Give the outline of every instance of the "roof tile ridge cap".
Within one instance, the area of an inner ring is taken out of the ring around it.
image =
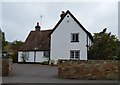
[[[52,31],[54,29],[49,29],[45,30],[41,30],[41,32],[46,31]]]

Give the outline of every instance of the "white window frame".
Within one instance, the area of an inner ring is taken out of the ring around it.
[[[75,59],[79,60],[80,58],[80,50],[70,50],[70,59]]]

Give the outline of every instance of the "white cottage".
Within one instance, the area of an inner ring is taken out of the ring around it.
[[[19,62],[24,62],[24,59],[26,63],[40,63],[46,61],[50,60],[49,59],[50,46],[49,42],[50,43],[49,35],[51,31],[52,30],[40,30],[40,27],[38,22],[36,27],[35,25],[35,31],[31,31],[28,36],[25,42],[20,48],[18,52],[18,62],[21,63]]]
[[[92,36],[80,23],[71,13],[69,10],[66,13],[64,12],[60,15],[61,17],[59,21],[52,30],[40,30],[40,27],[38,22],[36,28],[35,26],[35,31],[31,31],[25,42],[20,49],[18,53],[18,62],[22,62],[23,61],[23,57],[25,57],[26,61],[27,62],[34,63],[46,61],[50,61],[50,65],[52,63],[57,64],[58,59],[68,59],[83,60],[87,60],[88,58],[88,54],[89,46],[91,46],[93,38],[92,37]]]
[[[87,60],[88,58],[88,54],[89,46],[91,46],[93,38],[92,37],[92,36],[81,24],[71,13],[69,10],[65,13],[66,12],[62,12],[61,17],[61,18],[54,28],[53,29],[51,33],[51,37],[50,52],[50,59],[52,64],[53,60],[55,64],[57,63],[58,59],[68,59],[83,60]]]

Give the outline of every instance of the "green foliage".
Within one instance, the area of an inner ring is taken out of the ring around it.
[[[117,58],[115,59],[120,60],[120,41],[118,41],[117,44],[118,44],[117,51]]]
[[[103,32],[105,33],[99,32],[101,33],[94,33],[93,40],[93,44],[90,48],[89,53],[89,59],[100,60],[113,60],[120,59],[120,41],[118,41],[117,37],[115,35],[111,35],[111,33],[107,33]]]
[[[49,65],[49,62],[48,61],[44,61],[40,64],[45,65]]]
[[[3,31],[2,34],[2,49],[4,52],[5,48],[5,47],[8,43],[5,38],[5,35]]]
[[[12,42],[10,42],[6,41],[5,37],[5,33],[3,31],[2,33],[2,51],[4,51],[8,53],[10,58],[14,61],[12,62],[17,62],[18,58],[17,60],[18,55],[18,51],[20,47],[23,43],[24,42],[16,40]]]
[[[20,47],[23,43],[24,42],[16,40],[14,41],[13,41],[11,45],[12,53],[13,53],[12,56],[13,62],[17,62],[18,58],[17,59],[18,55],[18,51]]]
[[[23,43],[24,42],[16,40],[12,42],[8,42],[4,40],[6,39],[3,39],[3,48],[4,50],[2,51],[8,52],[10,59],[14,60],[13,61],[13,62],[17,62],[18,60],[18,51],[21,46]],[[6,42],[8,43],[5,43]]]
[[[51,60],[51,65],[54,65],[55,61],[56,60]]]
[[[14,52],[12,56],[14,57],[12,58],[14,63],[17,63],[18,61],[18,53],[16,52]]]
[[[18,51],[20,47],[23,43],[24,42],[20,41],[15,40],[14,42],[13,40],[12,47],[12,48],[14,51]]]

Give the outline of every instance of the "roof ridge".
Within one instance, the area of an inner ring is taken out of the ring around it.
[[[52,31],[54,29],[47,29],[45,30],[40,30],[43,31]]]

